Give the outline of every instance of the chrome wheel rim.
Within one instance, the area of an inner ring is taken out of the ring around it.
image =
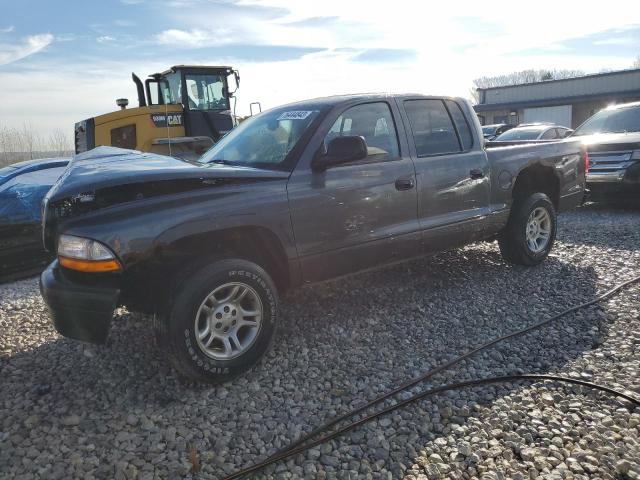
[[[222,285],[210,292],[200,306],[195,319],[195,335],[198,346],[205,355],[216,360],[228,360],[238,357],[247,351],[255,341],[260,330],[263,314],[263,307],[259,296],[253,288],[243,283],[237,282],[230,282]]]
[[[537,253],[544,251],[548,244],[551,236],[551,217],[548,211],[542,207],[537,207],[531,212],[526,225],[526,240],[528,247],[532,252]]]

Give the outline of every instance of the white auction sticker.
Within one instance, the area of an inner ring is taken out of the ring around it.
[[[277,119],[278,120],[294,120],[305,119],[313,112],[311,111],[289,111],[281,114]]]

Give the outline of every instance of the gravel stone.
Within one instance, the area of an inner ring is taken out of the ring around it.
[[[37,278],[0,284],[0,479],[193,479],[188,451],[196,451],[204,474],[217,479],[267,457],[312,428],[490,339],[518,330],[585,301],[640,273],[640,209],[589,205],[560,216],[557,244],[546,262],[534,269],[504,264],[495,243],[480,243],[392,267],[294,291],[283,298],[279,328],[272,352],[250,372],[222,386],[193,384],[178,378],[155,345],[151,317],[117,310],[107,346],[87,347],[56,334],[39,294]],[[520,382],[453,391],[407,406],[252,476],[259,479],[538,479],[640,479],[640,413],[621,400],[581,387],[548,382]],[[410,392],[451,382],[523,372],[556,374],[585,379],[640,396],[640,286],[635,285],[603,303],[575,312],[542,329],[501,344],[433,377]]]

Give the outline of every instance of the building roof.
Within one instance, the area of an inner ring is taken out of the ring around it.
[[[558,79],[553,79],[534,82],[526,82],[517,84],[500,86],[483,88],[477,88],[478,91],[482,90],[484,91],[519,87],[536,85],[541,84],[551,84],[561,82],[571,81],[579,79],[586,79],[604,77],[608,76],[632,73],[636,72],[640,74],[640,68],[631,68],[629,69],[621,70],[591,74],[589,74],[573,77]]]
[[[581,101],[629,98],[634,99],[640,96],[640,69],[631,69],[614,72],[610,72],[564,79],[505,86],[478,90],[480,103],[476,106],[476,111],[482,111],[502,109],[521,108],[532,106],[552,106]]]
[[[498,110],[523,108],[565,105],[569,103],[581,102],[595,100],[620,100],[628,98],[634,99],[640,97],[640,89],[624,92],[610,92],[587,95],[565,96],[543,99],[537,99],[496,103],[485,103],[472,106],[476,112],[484,112]]]

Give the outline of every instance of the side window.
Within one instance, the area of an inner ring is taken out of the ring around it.
[[[553,139],[558,138],[556,133],[556,129],[552,128],[553,129],[549,129],[539,138],[544,139]]]
[[[404,104],[406,112],[409,118],[418,156],[424,156],[449,153],[460,152],[461,148],[460,144],[449,115],[442,100],[406,100]]]
[[[354,106],[348,109],[339,116],[327,134],[324,141],[325,150],[330,141],[335,137],[355,135],[363,137],[367,145],[369,158],[375,161],[399,158],[399,151],[397,135],[392,115],[389,106],[384,102],[377,102]]]
[[[473,144],[473,137],[468,123],[459,104],[452,100],[445,100],[446,103],[459,135],[462,145],[463,150],[469,150]]]

